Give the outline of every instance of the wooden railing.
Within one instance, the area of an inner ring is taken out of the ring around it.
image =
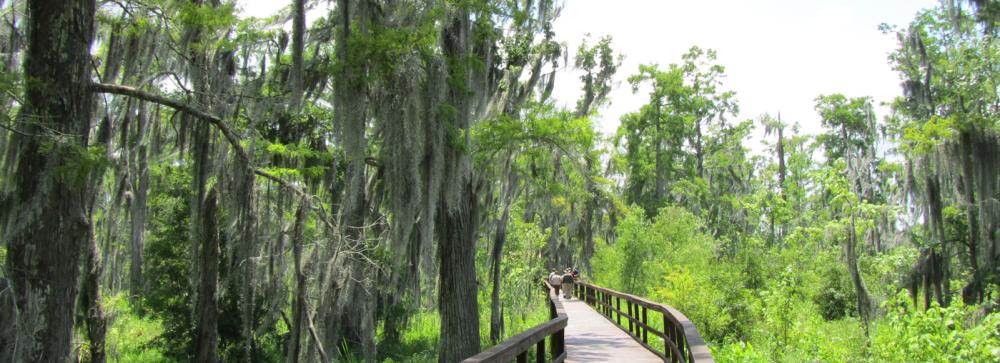
[[[543,284],[548,294],[548,302],[550,310],[550,320],[536,326],[478,354],[463,361],[467,363],[477,362],[504,363],[515,360],[519,363],[528,363],[528,356],[531,346],[535,347],[535,362],[563,362],[566,358],[564,334],[568,319],[561,302],[553,287],[546,280]],[[546,349],[546,338],[548,338],[551,355],[551,360],[547,360]]]
[[[591,306],[649,350],[667,361],[674,362],[714,362],[708,347],[691,321],[676,309],[667,305],[657,303],[632,295],[608,289],[580,281],[575,284],[574,295]],[[661,313],[662,331],[654,327],[657,318],[656,313]],[[657,343],[657,336],[662,343],[662,350],[651,345]],[[650,334],[653,339],[651,344]]]

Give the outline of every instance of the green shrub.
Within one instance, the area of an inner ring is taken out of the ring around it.
[[[713,355],[717,363],[752,363],[757,362],[766,363],[772,361],[762,352],[757,351],[751,343],[743,342],[737,342],[735,343],[725,344],[712,349]]]
[[[104,297],[103,306],[108,323],[108,327],[106,339],[106,350],[108,361],[113,362],[162,362],[169,360],[153,343],[164,331],[162,322],[152,318],[139,316],[123,293]],[[89,353],[82,353],[81,356],[89,356]]]
[[[834,320],[841,319],[856,312],[856,293],[851,283],[848,278],[848,274],[843,264],[837,263],[830,263],[822,268],[822,284],[818,293],[814,296],[813,300],[819,307],[821,315],[827,320]]]
[[[958,302],[946,308],[935,305],[925,311],[915,307],[906,292],[901,292],[883,305],[887,315],[876,324],[871,346],[872,360],[888,362],[1000,362],[1000,313],[993,313],[981,318],[975,308],[965,306]]]
[[[145,293],[142,297],[142,307],[153,317],[163,323],[163,331],[153,343],[169,357],[179,360],[185,360],[192,356],[194,348],[192,339],[193,331],[190,290],[188,275],[190,242],[188,221],[190,213],[189,205],[191,176],[185,168],[164,166],[159,168],[153,168],[153,174],[156,178],[158,188],[151,188],[149,208],[150,237],[147,241],[144,263]]]

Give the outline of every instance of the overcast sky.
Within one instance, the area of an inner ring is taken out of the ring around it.
[[[819,132],[819,120],[813,108],[814,98],[819,94],[842,93],[848,96],[872,96],[877,103],[888,101],[900,94],[899,77],[887,64],[887,56],[896,46],[895,36],[881,34],[878,30],[879,23],[906,26],[919,10],[937,5],[937,0],[701,0],[694,1],[639,0],[565,0],[562,14],[555,24],[556,36],[574,53],[584,35],[590,33],[595,38],[605,35],[613,36],[613,48],[626,56],[617,76],[619,82],[611,95],[611,104],[603,110],[598,125],[605,134],[615,133],[621,115],[638,109],[648,99],[646,94],[634,94],[624,79],[637,71],[639,64],[656,63],[663,65],[680,62],[681,55],[693,45],[718,51],[718,62],[727,68],[724,89],[736,91],[741,111],[739,119],[755,118],[765,112],[773,114],[780,112],[785,122],[800,122],[805,133]],[[579,95],[578,73],[562,72],[558,80],[554,95],[559,103],[572,108]],[[243,1],[246,15],[267,15],[286,4],[282,1],[251,1]],[[757,149],[760,142],[755,140],[750,147]],[[880,118],[886,109],[880,108]]]
[[[614,38],[613,47],[627,56],[618,75],[620,83],[612,94],[612,104],[604,110],[600,125],[604,133],[614,133],[621,115],[638,109],[649,97],[645,94],[633,94],[624,79],[637,71],[639,64],[655,62],[664,65],[681,62],[680,56],[693,45],[718,51],[718,62],[727,68],[725,88],[736,92],[740,105],[740,119],[754,118],[765,112],[773,114],[780,112],[784,121],[801,123],[804,132],[815,133],[820,129],[818,117],[813,109],[814,99],[818,94],[841,93],[850,96],[873,96],[877,104],[900,95],[899,78],[887,63],[887,56],[896,46],[895,36],[882,34],[877,30],[880,23],[907,25],[919,10],[937,5],[937,0],[716,0],[682,1],[633,0],[621,1],[590,0],[569,0],[556,24],[557,33],[574,51],[586,32],[598,36],[608,34]],[[569,106],[579,95],[579,84],[570,76],[564,76],[557,85],[556,96]]]

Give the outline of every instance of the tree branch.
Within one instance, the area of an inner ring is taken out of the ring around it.
[[[318,199],[287,180],[281,178],[262,169],[255,167],[250,157],[240,143],[240,139],[224,120],[220,117],[201,110],[179,101],[132,87],[114,84],[92,83],[90,87],[92,92],[122,95],[166,106],[191,115],[210,123],[221,131],[227,141],[236,152],[245,166],[255,174],[278,184],[292,191],[298,195],[313,199]],[[322,207],[313,204],[312,209],[319,212],[320,219],[328,226],[332,226],[331,220]]]
[[[91,90],[96,93],[105,93],[122,95],[167,106],[201,119],[210,123],[220,130],[226,139],[236,151],[241,160],[245,163],[247,167],[253,168],[252,162],[249,156],[240,144],[239,138],[225,122],[219,117],[190,106],[182,102],[127,86],[101,83],[91,83]]]

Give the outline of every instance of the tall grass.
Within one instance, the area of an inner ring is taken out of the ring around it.
[[[107,362],[168,362],[171,361],[150,343],[164,331],[161,321],[152,318],[139,316],[124,294],[117,294],[104,297],[103,306],[108,324],[106,340]],[[81,330],[77,335],[81,341],[80,357],[90,357],[90,348],[85,338],[85,333]]]
[[[387,362],[413,363],[436,362],[439,338],[440,318],[438,312],[432,309],[423,310],[411,317],[406,328],[400,335],[400,345],[388,347],[380,347],[380,356]],[[503,340],[508,339],[548,320],[549,314],[545,295],[543,290],[539,287],[536,299],[531,299],[528,304],[505,308],[505,315]],[[480,319],[480,338],[482,350],[493,346],[489,339],[490,327],[490,305],[488,299],[489,291],[481,288],[479,305]]]

